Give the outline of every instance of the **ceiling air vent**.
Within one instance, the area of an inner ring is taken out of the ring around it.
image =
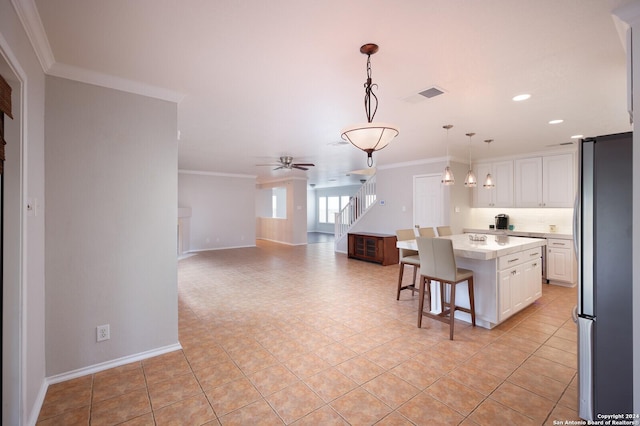
[[[445,91],[435,86],[430,87],[419,91],[415,93],[404,98],[405,101],[411,103],[417,103],[427,100],[425,99],[430,99],[443,94]]]
[[[443,91],[435,87],[432,87],[427,89],[420,92],[418,93],[421,95],[427,98],[432,98],[436,96],[440,95],[444,93]]]

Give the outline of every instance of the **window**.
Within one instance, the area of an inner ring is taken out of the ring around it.
[[[339,213],[342,209],[346,207],[351,197],[347,195],[337,195],[335,196],[322,196],[318,197],[318,223],[328,223],[332,224],[335,223],[335,214]]]

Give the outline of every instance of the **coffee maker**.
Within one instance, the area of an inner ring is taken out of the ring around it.
[[[499,214],[495,216],[495,228],[497,229],[501,229],[505,230],[508,229],[509,221],[509,216],[506,214]]]

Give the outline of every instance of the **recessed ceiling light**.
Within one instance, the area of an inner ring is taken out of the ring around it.
[[[550,119],[549,124],[559,124],[563,122],[565,120],[559,119],[553,119],[555,120],[551,120]]]
[[[573,139],[579,139],[584,138],[584,135],[578,134],[579,135],[574,135],[570,137]]]
[[[532,96],[529,94],[519,94],[521,95],[517,95],[512,98],[513,101],[523,101],[528,99]]]

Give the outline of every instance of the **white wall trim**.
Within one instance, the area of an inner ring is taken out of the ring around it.
[[[224,173],[215,172],[201,171],[193,170],[179,169],[178,174],[202,175],[206,176],[229,177],[254,179],[258,177],[255,175],[238,174]]]
[[[20,120],[19,126],[20,130],[19,143],[20,158],[19,167],[19,201],[21,208],[21,213],[19,221],[20,246],[18,250],[19,254],[19,263],[18,267],[19,273],[18,281],[19,291],[19,303],[21,307],[21,313],[18,323],[18,332],[19,340],[18,345],[19,381],[18,385],[19,393],[19,405],[18,410],[20,423],[23,423],[27,415],[27,409],[26,405],[27,397],[26,391],[27,369],[26,352],[24,346],[27,339],[25,323],[28,317],[26,299],[24,295],[27,293],[27,264],[25,260],[27,256],[27,243],[26,216],[27,160],[26,156],[27,148],[27,76],[5,38],[0,34],[0,53],[14,74],[18,78],[20,85],[19,104],[20,112],[19,116]]]
[[[190,250],[186,253],[194,253],[212,251],[222,250],[233,249],[242,248],[246,248],[257,247],[255,246],[257,245],[254,244],[250,245],[235,246],[221,247],[208,248],[200,249],[196,249]]]
[[[56,61],[34,0],[11,0],[14,8],[30,41],[43,70],[46,74],[59,77],[140,95],[177,103],[181,102],[185,95],[176,91],[114,76],[105,74],[74,66],[58,63]]]
[[[285,245],[292,246],[299,246],[306,245],[309,243],[292,243],[276,240],[270,239],[268,238],[258,237],[255,239],[260,240],[268,241],[272,242]]]
[[[181,93],[160,87],[154,86],[131,80],[89,70],[82,68],[55,62],[46,73],[49,75],[64,78],[85,83],[145,96],[162,100],[179,103],[184,99],[185,95]]]
[[[47,73],[55,62],[55,60],[50,45],[34,0],[11,0],[12,4],[30,41],[32,46],[44,72]]]

